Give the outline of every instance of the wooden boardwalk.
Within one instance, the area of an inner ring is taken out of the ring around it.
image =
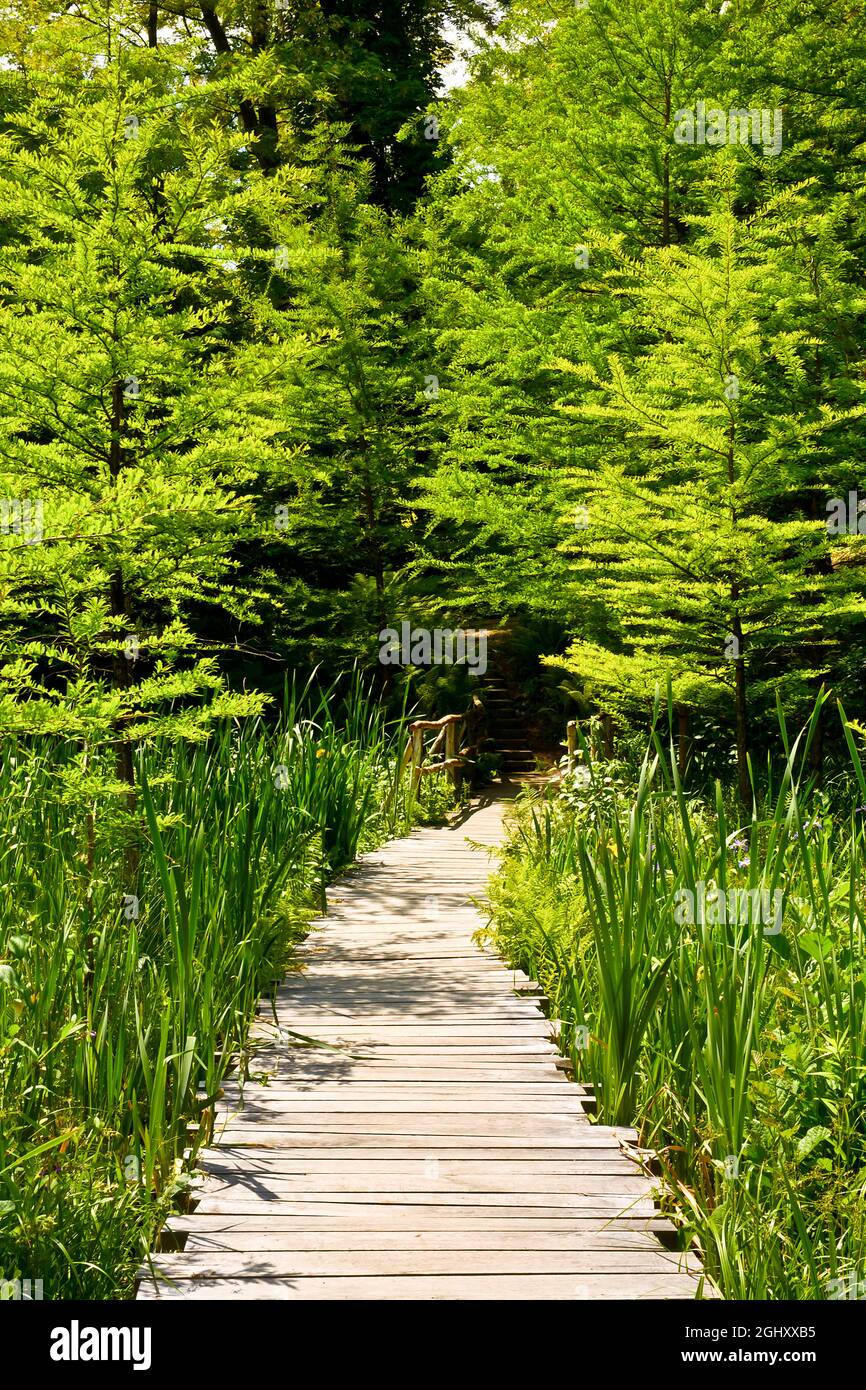
[[[491,864],[481,845],[495,845],[501,837],[503,804],[492,800],[455,828],[418,830],[368,856],[331,891],[329,914],[304,944],[305,972],[288,977],[279,993],[275,1019],[269,1007],[255,1030],[259,1041],[248,1084],[227,1086],[213,1144],[200,1157],[206,1175],[195,1212],[170,1220],[170,1231],[186,1238],[184,1250],[153,1255],[138,1290],[140,1299],[501,1299],[694,1298],[700,1285],[697,1261],[662,1248],[650,1181],[623,1151],[616,1131],[593,1126],[583,1112],[580,1092],[555,1066],[551,1027],[534,1003],[515,994],[515,976],[496,957],[478,950],[470,940],[482,919],[469,900],[482,892]],[[328,1048],[297,1046],[297,1033],[328,1043]]]

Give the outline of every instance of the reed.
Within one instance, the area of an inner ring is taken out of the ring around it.
[[[288,687],[279,721],[218,724],[208,741],[194,745],[153,740],[141,750],[134,824],[96,791],[110,774],[102,767],[88,784],[74,749],[47,739],[6,744],[0,756],[0,1208],[0,1278],[42,1278],[47,1298],[129,1296],[133,1272],[167,1209],[188,1182],[181,1155],[207,1134],[200,1124],[244,1042],[259,996],[280,980],[293,944],[321,904],[327,881],[367,848],[409,823],[405,789],[394,785],[405,736],[401,720],[389,725],[378,702],[356,673],[344,688]]]
[[[559,1012],[573,1027],[569,1037],[578,1075],[594,1082],[602,1123],[635,1123],[663,1161],[663,1200],[682,1226],[684,1239],[698,1239],[711,1274],[726,1296],[740,1298],[827,1298],[840,1288],[866,1287],[866,1121],[866,1034],[863,869],[866,786],[855,734],[840,710],[850,762],[823,792],[813,784],[809,756],[823,699],[798,737],[790,739],[780,710],[780,774],[769,779],[746,821],[732,792],[718,784],[705,794],[687,792],[679,775],[675,748],[654,731],[646,756],[631,778],[583,750],[585,770],[557,799],[525,806],[491,893],[491,933],[513,960],[541,977]],[[682,906],[717,888],[727,910],[688,914]],[[753,920],[760,894],[782,906],[780,919]]]

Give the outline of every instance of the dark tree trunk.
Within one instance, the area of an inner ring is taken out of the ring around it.
[[[385,589],[383,556],[376,537],[377,522],[375,498],[370,480],[366,476],[363,487],[363,500],[369,569],[375,585],[376,595],[377,619],[380,628],[387,626],[388,616],[385,610]]]
[[[251,100],[244,99],[239,102],[240,119],[245,133],[255,137],[252,148],[262,170],[266,173],[272,172],[278,165],[276,111],[271,105],[264,105],[258,111]],[[225,27],[213,7],[203,0],[200,7],[203,22],[209,33],[215,52],[221,56],[231,55],[232,49]],[[261,51],[267,42],[268,32],[264,9],[260,6],[251,29],[251,45],[254,51]]]
[[[670,151],[666,149],[663,158],[662,235],[662,246],[668,246],[670,242],[671,201],[670,194]],[[671,115],[671,91],[670,78],[665,81],[665,122],[667,128]]]
[[[614,754],[613,726],[611,716],[605,713],[602,717],[602,723],[604,755],[607,759],[611,759]]]
[[[124,407],[123,384],[119,379],[112,382],[112,428],[109,461],[109,472],[114,481],[118,478],[123,466],[123,452],[121,440],[125,412]],[[135,781],[132,749],[129,743],[121,738],[118,745],[117,764],[118,777],[130,788],[128,799],[129,809],[134,809],[135,799],[133,790]],[[128,602],[122,570],[118,568],[111,575],[109,586],[109,596],[110,610],[113,617],[125,619],[128,615]],[[116,652],[112,663],[114,686],[123,689],[131,683],[130,662],[123,652]],[[119,735],[123,731],[118,727]]]
[[[747,678],[743,648],[743,637],[741,621],[737,615],[733,625],[733,634],[737,642],[737,655],[735,659],[735,696],[736,742],[739,799],[746,805],[751,805],[752,795],[748,765],[748,725]]]

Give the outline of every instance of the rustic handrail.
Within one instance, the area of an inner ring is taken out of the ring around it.
[[[467,759],[459,753],[458,735],[465,716],[458,714],[449,714],[438,720],[416,720],[409,725],[409,737],[401,765],[401,773],[411,763],[413,793],[417,793],[422,776],[428,773],[447,771],[456,788],[460,783],[460,773]],[[431,731],[439,731],[430,748],[425,749],[424,734]],[[444,756],[435,761],[428,761],[431,755],[438,751],[444,737]]]
[[[438,720],[418,720],[409,725],[410,730],[421,729],[422,731],[443,728],[449,724],[454,723],[461,723],[465,716],[458,714],[449,714]]]

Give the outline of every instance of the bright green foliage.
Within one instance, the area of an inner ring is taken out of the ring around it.
[[[855,81],[832,81],[847,47],[859,72],[858,22],[846,14],[832,36],[816,16],[804,45],[776,11],[718,13],[676,0],[630,5],[549,6],[528,2],[510,8],[497,39],[476,59],[475,80],[452,100],[446,124],[455,164],[438,179],[425,214],[428,292],[445,387],[434,421],[441,435],[436,468],[425,477],[425,500],[439,529],[455,535],[458,569],[442,567],[450,582],[479,587],[492,607],[557,615],[575,638],[569,688],[631,718],[647,715],[656,681],[671,677],[681,710],[736,717],[743,789],[753,707],[764,720],[777,688],[802,711],[823,679],[848,692],[851,647],[864,633],[857,537],[828,543],[825,502],[852,489],[861,406],[862,197],[855,189],[863,157]],[[725,111],[764,111],[782,146],[736,142],[723,147],[682,141],[683,114],[701,103]],[[821,73],[819,96],[810,65]]]
[[[810,291],[804,268],[789,251],[807,215],[793,194],[743,223],[734,214],[733,168],[728,169],[709,214],[701,220],[692,246],[647,252],[639,263],[620,260],[610,278],[632,341],[652,333],[650,343],[630,356],[612,355],[604,372],[565,365],[595,389],[580,411],[606,439],[604,457],[575,478],[577,494],[588,507],[586,530],[578,530],[581,575],[597,583],[607,618],[604,632],[571,648],[568,666],[607,705],[635,712],[649,704],[657,683],[672,679],[677,703],[689,709],[713,703],[717,689],[728,687],[744,718],[750,695],[767,703],[779,688],[788,708],[804,708],[810,687],[833,669],[832,642],[847,639],[851,621],[863,617],[863,599],[832,569],[826,524],[803,515],[799,500],[815,483],[814,455],[845,435],[859,409],[842,411],[821,402],[810,372],[815,357],[829,348],[798,322],[798,308]]]
[[[41,510],[41,531],[8,525],[0,543],[0,598],[4,637],[0,719],[7,729],[66,735],[90,751],[108,741],[122,748],[164,732],[195,738],[221,716],[260,709],[258,695],[227,696],[213,658],[200,647],[186,617],[192,605],[217,604],[239,616],[250,610],[244,591],[227,588],[235,539],[248,524],[240,491],[265,458],[272,428],[261,406],[280,361],[231,344],[232,328],[246,308],[236,263],[220,244],[233,192],[231,157],[238,139],[216,128],[181,81],[182,69],[153,55],[123,52],[74,91],[46,78],[26,110],[9,122],[0,149],[0,190],[7,231],[0,261],[2,336],[0,398],[3,413],[1,494]]]
[[[342,186],[328,213],[309,231],[277,221],[272,233],[278,239],[267,328],[276,340],[296,345],[297,363],[282,390],[276,413],[284,450],[282,464],[271,464],[268,483],[276,530],[268,552],[282,579],[287,626],[306,637],[311,652],[334,658],[335,652],[358,652],[366,662],[376,661],[377,633],[392,618],[402,618],[400,571],[413,551],[411,496],[413,473],[424,447],[424,389],[432,389],[425,352],[425,334],[414,307],[414,280],[406,241],[383,214],[360,201],[364,185],[341,170]]]

